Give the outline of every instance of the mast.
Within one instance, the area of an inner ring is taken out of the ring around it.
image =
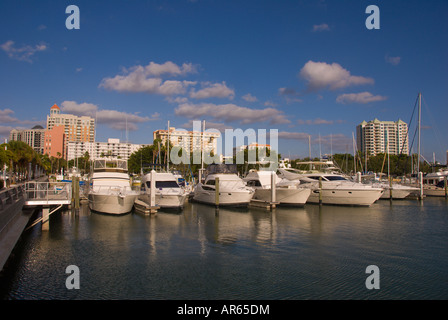
[[[169,152],[170,136],[170,121],[168,121],[168,130],[167,147],[167,172],[169,172],[169,163],[170,159],[169,158]]]
[[[419,93],[418,96],[418,154],[417,169],[417,173],[420,172],[420,167],[419,165],[421,153],[421,93]]]

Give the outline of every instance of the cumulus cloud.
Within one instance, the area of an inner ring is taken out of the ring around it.
[[[401,61],[401,57],[397,56],[398,57],[391,57],[387,55],[386,56],[385,58],[386,62],[387,62],[393,65],[398,65]]]
[[[356,85],[373,84],[374,79],[360,76],[354,76],[340,65],[336,63],[328,64],[324,62],[320,62],[308,61],[300,71],[299,76],[308,82],[307,89],[309,91],[315,91],[327,88],[334,90]]]
[[[115,77],[105,78],[101,81],[99,87],[120,92],[141,92],[171,96],[169,95],[185,94],[188,87],[197,83],[192,81],[164,80],[160,76],[165,75],[178,76],[196,72],[196,68],[191,64],[183,64],[181,67],[169,61],[162,64],[151,62],[146,66],[142,66],[140,65],[124,70],[124,75],[116,75]]]
[[[14,41],[10,40],[1,45],[0,46],[1,49],[12,59],[29,62],[30,63],[32,63],[32,59],[31,59],[34,54],[41,51],[45,51],[48,47],[44,44],[40,44],[35,46],[26,45],[21,47],[17,47],[14,45]]]
[[[259,100],[254,96],[251,94],[249,93],[247,94],[243,96],[242,95],[242,99],[243,99],[248,102],[255,102]]]
[[[343,94],[339,95],[336,100],[339,103],[347,104],[354,103],[359,103],[364,104],[372,102],[387,100],[387,97],[378,95],[374,95],[369,92],[360,92],[362,93],[357,93]]]
[[[136,123],[140,123],[155,120],[159,117],[158,113],[154,114],[151,118],[146,116],[141,116],[137,114],[128,113],[114,110],[104,109],[99,109],[97,105],[89,103],[78,103],[74,101],[65,101],[61,103],[61,110],[68,113],[80,116],[89,116],[96,119],[97,123],[105,124],[113,129],[122,130],[127,129],[131,131],[134,131],[138,129]]]
[[[4,109],[0,109],[0,123],[12,123],[18,125],[32,126],[37,125],[44,125],[45,121],[39,120],[20,120],[14,116],[14,111],[8,108]],[[20,127],[24,130],[25,128]]]
[[[328,31],[331,29],[329,28],[328,24],[324,23],[323,24],[315,25],[313,27],[313,32]]]
[[[261,122],[268,122],[271,124],[280,124],[291,123],[282,112],[274,108],[256,109],[252,109],[245,107],[238,106],[234,104],[223,104],[219,105],[210,103],[193,104],[189,103],[181,104],[175,109],[175,115],[182,116],[189,118],[194,118],[211,117],[212,119],[227,122],[238,122],[242,124],[247,124]]]
[[[226,98],[233,99],[235,94],[233,90],[227,87],[226,82],[216,83],[204,82],[201,84],[203,88],[197,91],[193,88],[190,93],[190,98],[199,99],[203,99],[215,97],[222,98]]]
[[[296,122],[300,125],[329,125],[337,123],[342,123],[345,121],[343,120],[327,120],[319,118],[312,120],[304,120],[300,119]]]

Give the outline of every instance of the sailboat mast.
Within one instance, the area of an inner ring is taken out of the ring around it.
[[[420,171],[420,167],[419,165],[421,153],[421,93],[419,93],[418,98],[418,154],[417,169],[417,173],[421,172]]]
[[[170,161],[169,157],[170,153],[169,152],[170,136],[170,121],[168,121],[168,134],[167,138],[168,136],[167,143],[167,172],[169,172],[169,161]]]

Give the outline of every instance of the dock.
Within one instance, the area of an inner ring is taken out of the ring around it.
[[[136,199],[134,203],[134,207],[137,212],[142,213],[146,215],[150,214],[154,214],[161,208],[158,206],[151,206],[145,202],[138,199]]]
[[[0,270],[2,270],[15,246],[36,210],[42,209],[42,217],[28,227],[29,228],[40,222],[42,223],[42,229],[47,231],[49,224],[48,219],[52,213],[67,205],[71,205],[72,199],[72,192],[71,183],[64,182],[60,183],[55,183],[35,181],[30,181],[23,184],[18,184],[0,191]]]

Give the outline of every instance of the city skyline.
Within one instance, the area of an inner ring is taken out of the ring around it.
[[[377,118],[382,121],[403,121],[409,125],[410,152],[417,153],[417,142],[413,140],[417,117],[414,109],[418,93],[422,92],[422,153],[426,159],[446,162],[448,128],[444,125],[447,117],[447,97],[448,45],[446,39],[448,28],[443,22],[448,13],[448,3],[444,1],[323,1],[210,1],[206,0],[109,2],[91,1],[58,2],[44,1],[22,1],[19,6],[14,0],[0,2],[0,27],[4,30],[0,38],[0,135],[4,140],[14,128],[30,128],[38,124],[44,126],[51,106],[57,104],[63,112],[96,118],[96,142],[116,138],[138,144],[152,144],[153,131],[167,129],[168,120],[173,127],[191,130],[194,120],[206,120],[206,129],[219,129],[223,134],[225,129],[278,129],[278,152],[284,157],[308,157],[309,135],[311,139],[313,157],[328,153],[353,153],[353,134],[360,123]],[[80,13],[80,28],[68,30],[66,26],[66,8],[72,4],[78,6]],[[365,24],[370,15],[365,9],[371,4],[379,7],[380,29],[368,29]]]

